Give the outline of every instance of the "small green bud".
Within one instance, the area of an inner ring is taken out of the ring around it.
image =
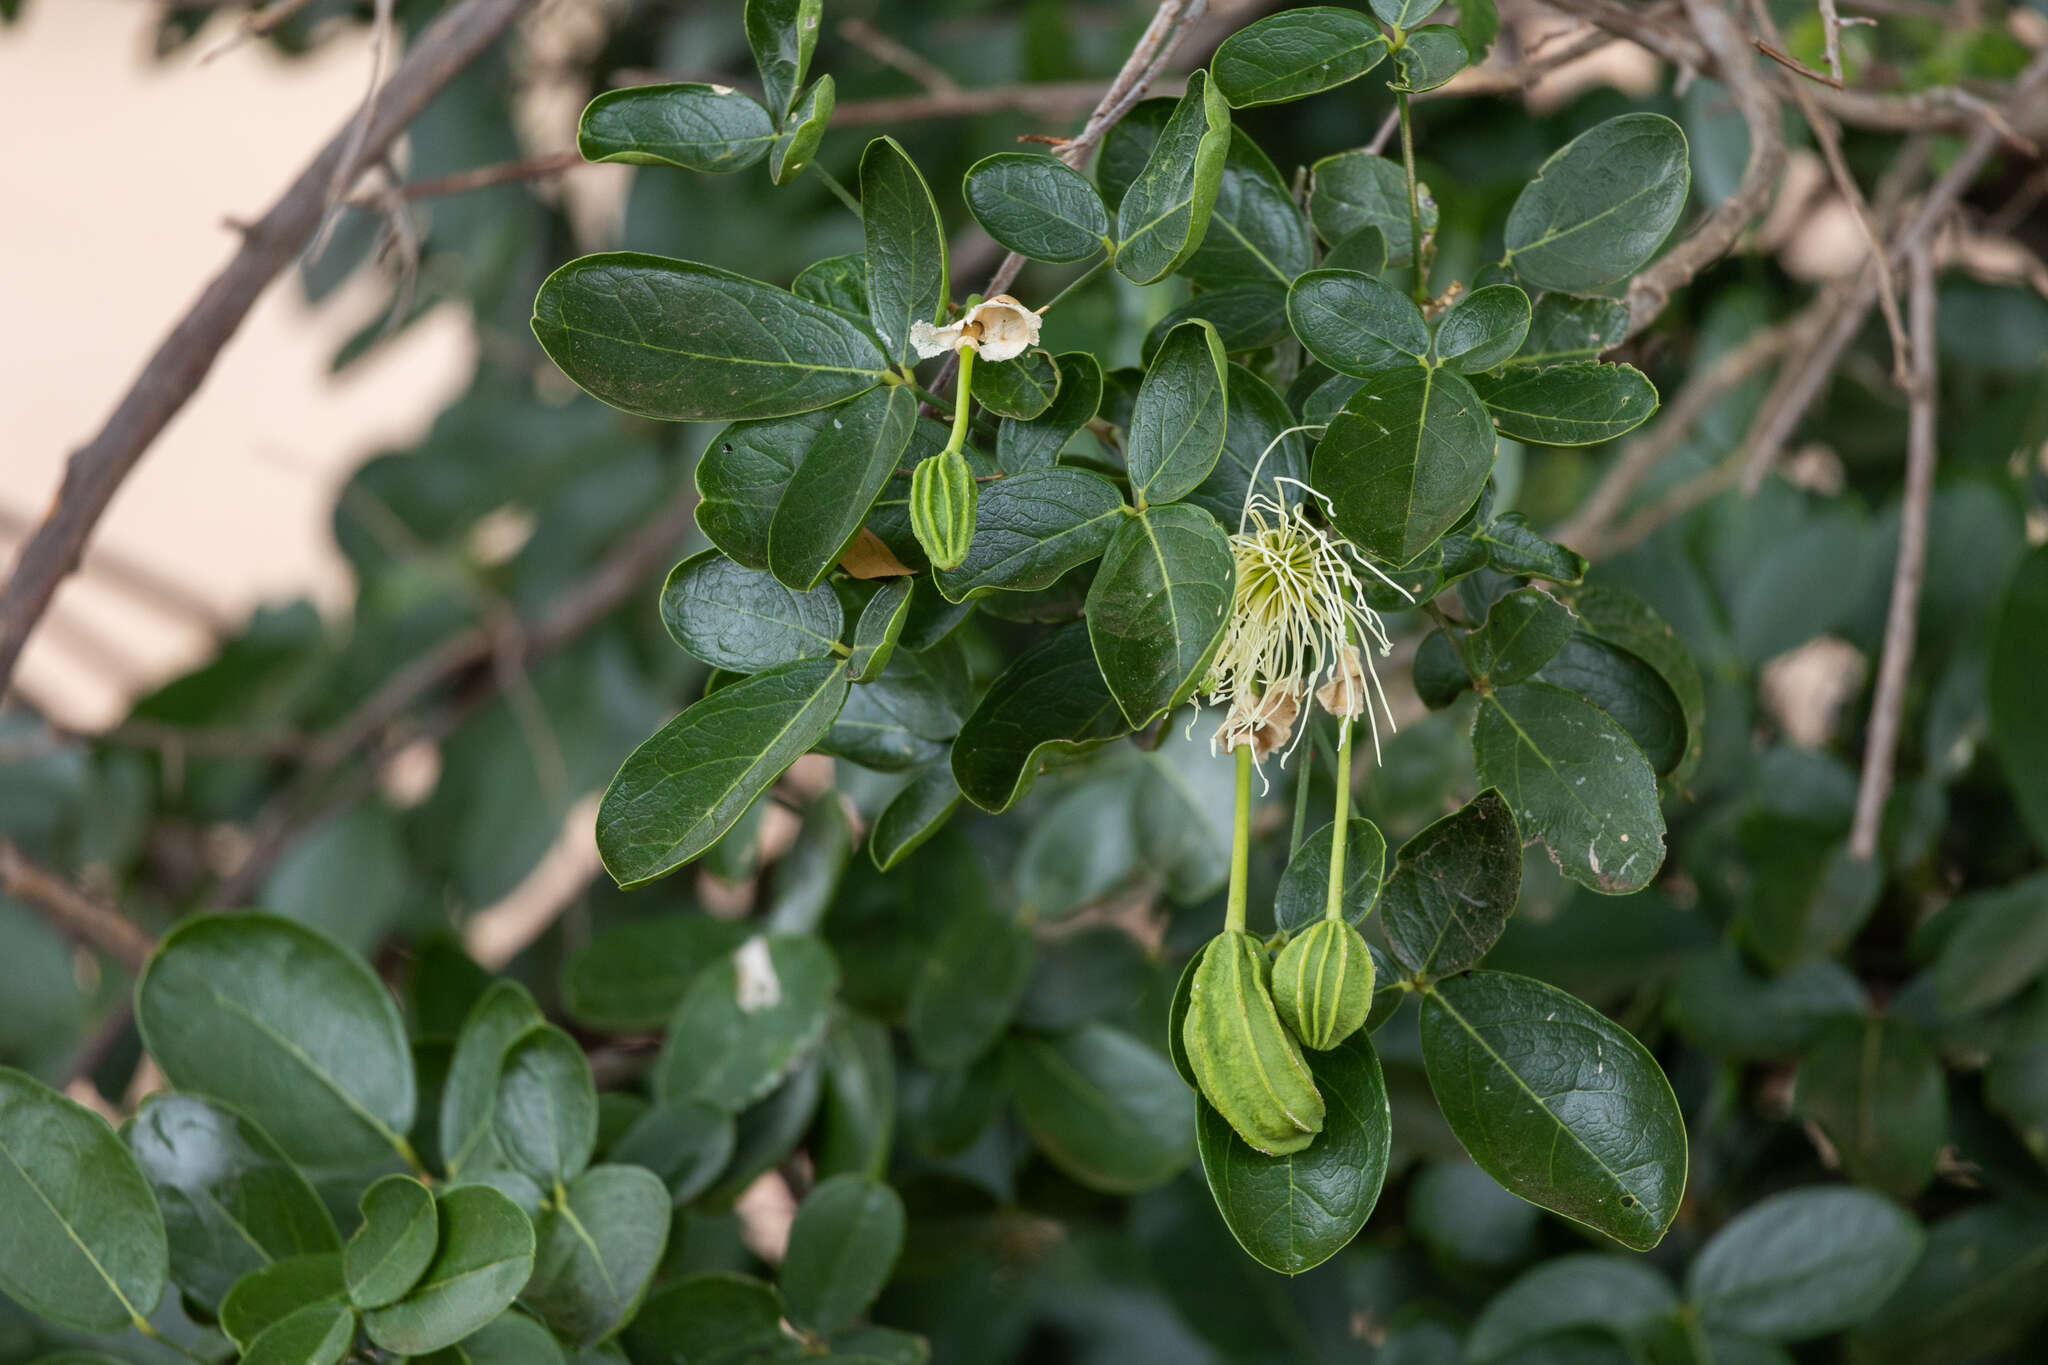
[[[1267,1155],[1283,1155],[1305,1149],[1324,1125],[1325,1105],[1296,1043],[1281,1024],[1269,991],[1265,946],[1249,933],[1224,932],[1208,945],[1194,975],[1182,1040],[1203,1095],[1249,1145]]]
[[[1342,919],[1324,919],[1292,939],[1283,950],[1274,966],[1272,987],[1278,1014],[1303,1044],[1319,1051],[1335,1048],[1363,1026],[1371,1008],[1375,971],[1367,945],[1356,929]]]
[[[955,569],[965,558],[975,530],[978,490],[972,471],[960,450],[949,450],[918,463],[912,474],[909,504],[912,530],[935,568]]]

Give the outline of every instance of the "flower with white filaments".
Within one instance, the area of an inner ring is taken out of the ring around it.
[[[1369,572],[1412,601],[1412,596],[1349,544],[1308,519],[1309,498],[1328,506],[1328,498],[1302,481],[1282,476],[1271,483],[1293,485],[1306,496],[1290,508],[1259,486],[1256,466],[1237,532],[1229,538],[1236,569],[1236,582],[1224,636],[1203,687],[1207,704],[1225,707],[1226,715],[1211,741],[1212,752],[1250,745],[1257,760],[1286,744],[1282,764],[1307,727],[1294,728],[1297,715],[1312,694],[1325,709],[1347,719],[1363,711],[1372,727],[1376,758],[1379,752],[1378,718],[1372,706],[1375,691],[1391,732],[1395,720],[1371,660],[1373,646],[1384,656],[1392,646],[1380,615],[1365,602],[1358,570]]]

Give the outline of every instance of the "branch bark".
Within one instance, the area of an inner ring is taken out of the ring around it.
[[[207,286],[161,343],[96,437],[71,455],[54,505],[17,559],[0,601],[0,691],[5,691],[25,643],[65,578],[75,569],[97,523],[127,475],[204,380],[217,357],[269,283],[289,265],[321,225],[334,186],[345,171],[375,162],[443,87],[505,30],[530,0],[463,0],[430,25],[382,89],[365,126],[352,117],[325,145],[263,217],[248,227],[232,260]]]
[[[119,961],[132,974],[139,974],[155,945],[152,937],[112,907],[106,906],[72,885],[67,879],[27,858],[12,841],[0,837],[0,892],[23,903],[71,940],[105,952]]]

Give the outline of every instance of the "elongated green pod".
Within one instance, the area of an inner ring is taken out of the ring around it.
[[[971,469],[960,450],[950,449],[919,462],[912,474],[909,507],[912,530],[936,569],[951,570],[964,561],[975,530],[979,491]]]
[[[1339,1046],[1363,1025],[1370,1011],[1374,981],[1374,967],[1366,943],[1356,929],[1344,920],[1325,918],[1289,941],[1273,967],[1272,991],[1278,1015],[1303,1045],[1323,1052]]]
[[[1325,1105],[1298,1047],[1281,1022],[1270,993],[1265,952],[1260,940],[1246,932],[1225,932],[1208,944],[1193,980],[1188,1011],[1183,1026],[1183,1042],[1201,1092],[1250,1147],[1269,1155],[1283,1155],[1305,1149],[1323,1126]]]

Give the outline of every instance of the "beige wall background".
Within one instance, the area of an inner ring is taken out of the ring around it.
[[[217,18],[195,44],[165,62],[152,59],[153,0],[29,0],[23,20],[0,30],[0,377],[0,564],[11,565],[25,527],[41,517],[59,483],[66,455],[97,429],[154,346],[236,244],[224,219],[256,216],[360,101],[368,76],[368,42],[359,31],[336,39],[311,58],[286,62],[253,43],[202,64],[231,28]],[[327,608],[347,601],[346,571],[328,532],[329,507],[348,470],[382,445],[411,441],[465,382],[473,359],[467,321],[447,307],[342,377],[327,373],[328,357],[382,302],[376,283],[364,277],[314,312],[287,277],[264,296],[198,393],[125,484],[94,538],[85,571],[65,586],[25,654],[19,688],[64,724],[97,728],[119,719],[133,695],[207,657],[214,632],[264,601],[308,594]],[[167,610],[119,587],[126,569],[192,600],[194,611]]]

